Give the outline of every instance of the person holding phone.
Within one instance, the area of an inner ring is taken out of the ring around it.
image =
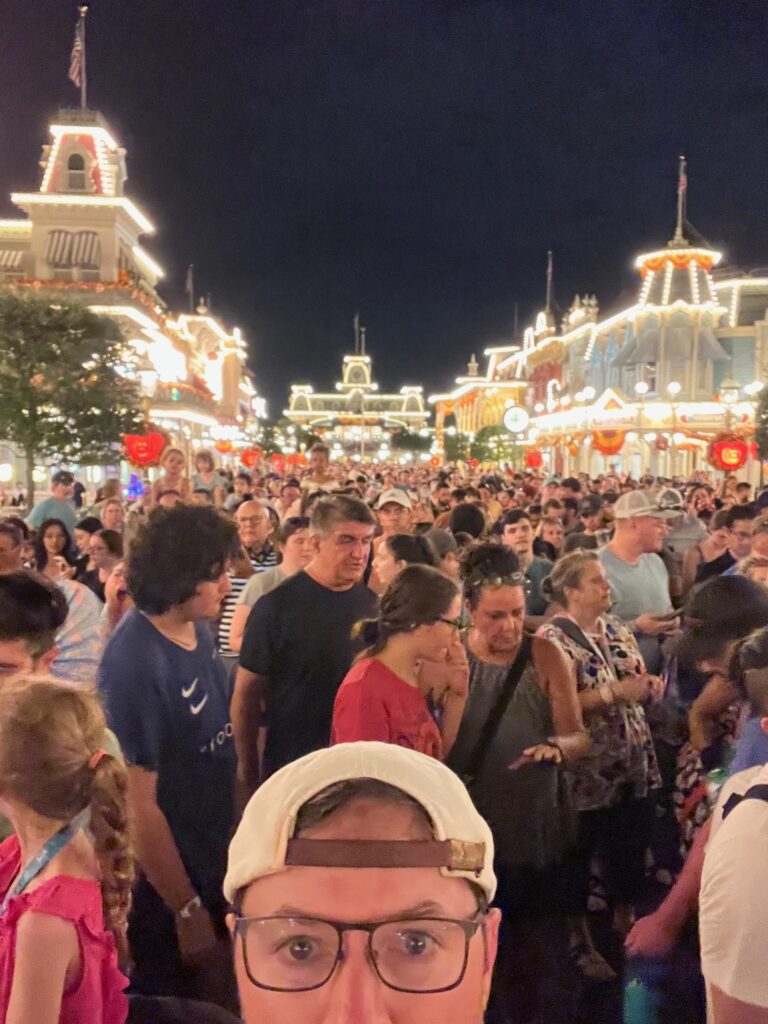
[[[605,866],[605,883],[614,908],[615,926],[626,933],[633,922],[633,909],[645,876],[645,858],[654,817],[653,792],[662,785],[655,748],[643,706],[663,696],[663,680],[648,673],[635,638],[628,626],[607,613],[611,603],[611,587],[596,551],[579,550],[562,557],[544,585],[553,600],[566,611],[540,628],[538,635],[551,641],[565,654],[575,672],[580,705],[592,742],[590,754],[572,766],[573,792],[579,819],[574,861],[576,866],[576,889],[582,904],[580,918],[571,935],[571,957],[586,977],[600,981],[612,980],[614,973],[594,947],[586,922],[590,864],[597,853]]]

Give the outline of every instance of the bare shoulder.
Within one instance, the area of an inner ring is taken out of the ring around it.
[[[36,951],[44,951],[58,959],[71,957],[79,948],[76,928],[73,922],[37,909],[31,909],[21,916],[16,929],[17,943],[34,945]]]

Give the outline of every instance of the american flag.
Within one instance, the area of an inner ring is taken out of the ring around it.
[[[69,71],[68,77],[78,88],[82,86],[84,57],[83,20],[81,17],[76,27],[73,45],[71,53]]]

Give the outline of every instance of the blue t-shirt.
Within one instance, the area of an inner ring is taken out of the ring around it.
[[[39,529],[43,522],[53,518],[61,520],[65,525],[71,537],[73,537],[77,519],[76,513],[72,504],[50,497],[34,506],[27,518],[27,523],[35,529]]]
[[[768,737],[762,730],[760,718],[752,718],[746,722],[737,743],[734,757],[729,767],[729,775],[768,763]]]
[[[127,763],[157,773],[157,802],[168,822],[182,860],[194,886],[209,907],[220,905],[230,835],[234,821],[233,795],[236,761],[224,666],[215,652],[208,624],[196,624],[197,648],[191,652],[168,640],[135,607],[125,615],[108,642],[100,665],[98,685],[105,701],[109,726],[116,734]]]

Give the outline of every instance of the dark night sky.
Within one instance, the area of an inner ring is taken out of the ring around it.
[[[696,226],[740,266],[768,265],[768,49],[768,7],[763,0],[453,0],[209,0],[93,0],[89,21],[90,105],[103,111],[128,150],[129,191],[157,223],[157,235],[144,241],[169,272],[162,293],[180,304],[187,263],[196,264],[196,290],[212,292],[214,309],[244,329],[251,343],[253,367],[274,415],[285,405],[288,382],[308,381],[324,388],[337,379],[340,355],[350,349],[352,316],[359,307],[382,386],[421,382],[430,390],[444,389],[461,370],[471,352],[510,336],[516,300],[523,324],[542,303],[546,249],[555,252],[555,296],[563,308],[576,292],[595,291],[606,311],[636,285],[630,259],[645,247],[665,243],[673,229],[677,152],[689,157],[689,216]],[[51,114],[77,97],[66,78],[76,7],[67,0],[5,0],[0,41],[0,212],[13,213],[5,194],[37,186],[37,160]]]

